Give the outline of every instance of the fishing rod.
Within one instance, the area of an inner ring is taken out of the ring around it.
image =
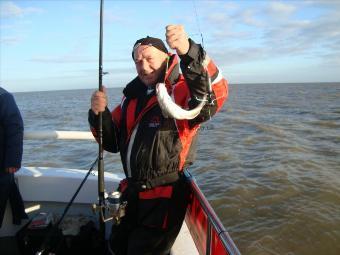
[[[99,231],[103,242],[105,239],[105,222],[113,219],[113,224],[119,224],[121,217],[125,216],[125,211],[126,203],[120,200],[121,196],[120,192],[112,192],[108,194],[105,193],[104,172],[103,149],[103,117],[102,112],[99,112],[99,116],[98,139],[99,148],[98,157],[98,204],[93,204],[92,207],[93,211],[99,213]],[[103,75],[108,74],[105,72],[103,72],[102,56],[103,42],[103,6],[104,0],[100,0],[100,24],[99,47],[99,91],[103,91],[102,81]],[[105,215],[105,211],[109,213],[110,217],[106,218]]]
[[[99,112],[99,118],[98,141],[99,146],[98,157],[98,201],[100,210],[99,215],[99,229],[102,236],[105,241],[105,223],[103,219],[105,216],[105,211],[104,207],[105,203],[104,186],[104,171],[103,148],[103,119],[102,112]],[[104,0],[100,0],[100,22],[99,45],[99,91],[103,91],[102,79],[104,74],[103,73],[102,55],[103,41],[103,8]]]

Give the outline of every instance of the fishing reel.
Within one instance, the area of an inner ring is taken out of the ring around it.
[[[93,204],[92,207],[94,213],[95,213],[99,212],[100,216],[101,217],[103,222],[106,222],[112,220],[114,225],[119,225],[122,217],[124,217],[127,204],[127,201],[122,201],[121,196],[121,192],[117,191],[115,191],[109,194],[105,193],[105,198],[104,203],[103,205]],[[109,217],[105,219],[105,215],[109,215]]]

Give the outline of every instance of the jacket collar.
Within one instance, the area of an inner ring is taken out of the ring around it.
[[[146,93],[147,87],[139,78],[138,76],[133,79],[133,80],[129,82],[123,90],[123,93],[126,98],[130,98],[131,99],[139,97],[140,95],[144,95]],[[179,66],[178,59],[177,55],[173,54],[169,54],[170,59],[169,60],[168,66],[168,70],[165,75],[165,83],[168,88],[169,88],[174,84],[176,83],[179,77]]]

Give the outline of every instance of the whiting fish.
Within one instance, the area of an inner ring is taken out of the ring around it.
[[[156,86],[156,93],[158,101],[159,104],[162,111],[163,116],[167,118],[172,118],[181,120],[184,119],[194,119],[199,114],[205,103],[205,102],[204,98],[201,103],[195,108],[191,110],[185,110],[183,109],[174,102],[168,93],[166,87],[164,83],[158,83]]]

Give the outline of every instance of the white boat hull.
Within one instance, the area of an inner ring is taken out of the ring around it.
[[[16,174],[15,178],[19,189],[24,201],[27,215],[31,218],[41,212],[52,212],[60,215],[62,213],[88,171],[83,170],[40,167],[28,167],[20,169]],[[68,215],[81,215],[94,216],[91,205],[97,202],[97,181],[97,171],[89,176],[70,209]],[[172,255],[185,255],[190,254],[195,255],[199,254],[185,222],[171,252]],[[8,237],[13,236],[26,224],[28,220],[24,220],[20,226],[13,225],[10,206],[7,205],[2,228],[0,228],[0,237]],[[107,191],[115,190],[118,186],[119,182],[124,176],[106,172],[105,175],[105,186]],[[108,221],[106,229],[106,237],[110,235],[111,223]]]

